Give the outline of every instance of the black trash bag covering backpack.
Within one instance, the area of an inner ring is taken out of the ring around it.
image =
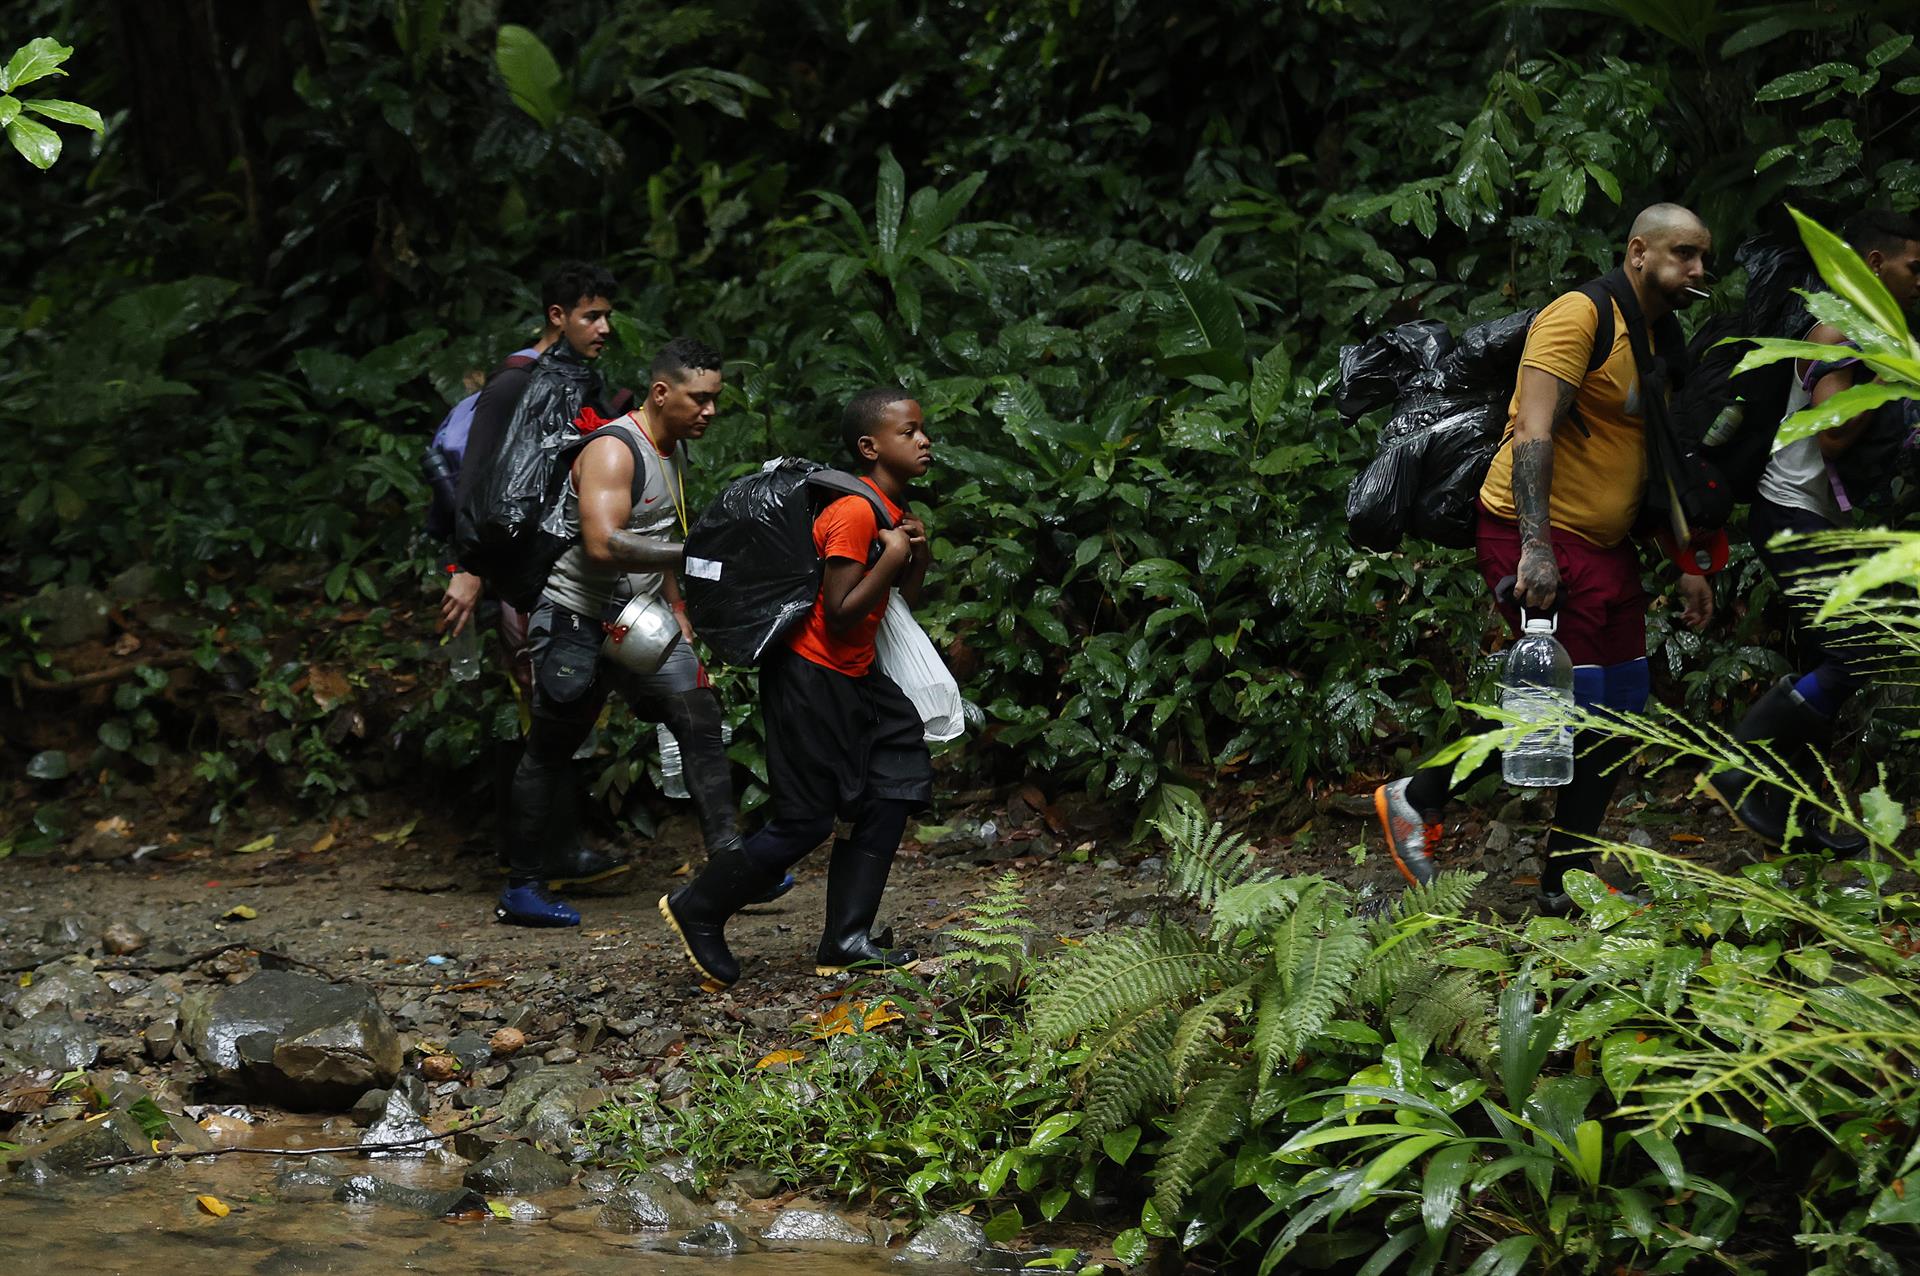
[[[536,604],[554,564],[572,543],[564,523],[564,489],[573,458],[592,436],[581,433],[573,423],[584,405],[601,401],[602,383],[598,374],[563,341],[541,355],[497,447],[485,457],[468,454],[464,464],[481,468],[465,502],[456,510],[454,551],[463,569],[483,577],[496,597],[525,612]]]
[[[813,542],[813,521],[829,503],[848,495],[864,497],[872,504],[880,527],[891,528],[895,522],[872,487],[851,475],[801,458],[779,458],[730,484],[700,515],[688,534],[682,589],[694,627],[719,659],[732,666],[755,667],[814,609],[824,569]]]
[[[1335,401],[1346,416],[1348,406],[1360,405],[1363,412],[1390,400],[1396,409],[1379,434],[1380,452],[1350,485],[1347,504],[1348,537],[1358,547],[1384,552],[1394,550],[1407,533],[1449,548],[1473,547],[1478,492],[1504,433],[1526,334],[1537,311],[1525,310],[1477,325],[1453,340],[1434,320],[1401,326],[1341,352],[1342,384]],[[1603,361],[1612,347],[1612,311],[1589,292],[1600,316],[1589,371]],[[1377,380],[1391,374],[1401,378],[1390,395],[1380,398]],[[1351,393],[1343,380],[1350,368],[1362,381]]]
[[[1768,461],[1793,383],[1795,361],[1783,360],[1736,374],[1737,363],[1752,349],[1751,341],[1725,339],[1752,337],[1802,339],[1815,322],[1796,288],[1823,288],[1809,254],[1799,243],[1764,237],[1747,241],[1735,252],[1735,261],[1749,273],[1745,306],[1740,313],[1715,317],[1700,326],[1688,344],[1689,376],[1673,404],[1672,420],[1684,447],[1695,450],[1720,471],[1736,501],[1752,501]]]
[[[1830,462],[1842,498],[1848,511],[1881,510],[1895,504],[1902,488],[1912,489],[1920,459],[1920,400],[1897,400],[1877,407],[1852,444]],[[1861,373],[1862,381],[1870,374]]]
[[[1407,389],[1438,387],[1438,367],[1455,342],[1451,331],[1439,320],[1425,320],[1405,324],[1376,335],[1360,345],[1343,347],[1339,357],[1340,378],[1334,401],[1341,416],[1352,419],[1393,402]]]

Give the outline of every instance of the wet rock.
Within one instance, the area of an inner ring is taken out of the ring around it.
[[[211,1079],[296,1108],[344,1107],[368,1089],[392,1084],[404,1059],[400,1038],[367,987],[338,986],[295,972],[264,970],[242,983],[223,989],[204,1001],[189,998],[182,1010],[184,1038]]]
[[[474,1082],[480,1086],[497,1089],[502,1087],[513,1075],[512,1069],[504,1065],[494,1064],[477,1069],[473,1075]]]
[[[175,1055],[180,1036],[177,1012],[168,1011],[148,1024],[141,1034],[148,1054],[155,1062],[163,1063],[172,1059]]]
[[[451,1134],[452,1148],[455,1154],[469,1161],[482,1162],[509,1139],[510,1132],[504,1128],[504,1122],[485,1125],[477,1129],[460,1129]]]
[[[572,1047],[562,1046],[549,1051],[544,1057],[544,1061],[549,1065],[562,1066],[577,1063],[580,1057],[579,1052]]]
[[[109,925],[102,933],[102,946],[107,953],[122,956],[137,953],[148,944],[150,936],[128,921],[118,921]]]
[[[390,1091],[380,1118],[366,1129],[360,1141],[360,1146],[370,1148],[405,1142],[410,1145],[370,1153],[375,1157],[395,1157],[418,1158],[433,1155],[442,1147],[438,1142],[412,1142],[428,1138],[432,1133],[401,1091]]]
[[[798,1208],[789,1208],[781,1211],[763,1232],[762,1237],[767,1241],[790,1242],[796,1241],[819,1242],[848,1245],[869,1245],[872,1239],[864,1232],[856,1229],[836,1213]]]
[[[17,1179],[30,1184],[44,1184],[87,1172],[89,1162],[150,1151],[148,1140],[137,1121],[124,1111],[113,1111],[99,1120],[75,1119],[54,1128],[47,1138],[13,1155],[18,1165]]]
[[[506,1205],[507,1219],[517,1223],[530,1223],[544,1221],[550,1217],[547,1211],[531,1201],[517,1198]]]
[[[338,1177],[311,1166],[299,1165],[281,1171],[274,1180],[273,1191],[277,1198],[285,1202],[313,1202],[333,1199],[339,1187]]]
[[[590,1201],[603,1202],[609,1198],[618,1190],[619,1184],[617,1176],[607,1171],[591,1171],[583,1175],[579,1183],[580,1189]]]
[[[557,1146],[566,1144],[577,1121],[577,1099],[592,1087],[597,1079],[590,1069],[578,1066],[545,1066],[513,1081],[507,1088],[498,1107],[504,1118],[503,1124],[535,1142]]]
[[[702,1221],[697,1211],[672,1183],[653,1173],[647,1172],[617,1188],[600,1208],[599,1226],[607,1230],[625,1233],[696,1227]]]
[[[23,1019],[30,1019],[50,1009],[71,1011],[88,1009],[101,1005],[111,995],[108,987],[82,959],[44,965],[33,971],[26,987],[16,989],[8,999],[13,1011]]]
[[[436,1190],[414,1187],[390,1181],[371,1174],[358,1174],[342,1180],[335,1191],[335,1198],[345,1203],[395,1208],[431,1217],[439,1217],[487,1210],[486,1198],[469,1188]]]
[[[471,1032],[462,1032],[449,1041],[444,1053],[458,1061],[463,1070],[471,1071],[487,1063],[492,1053],[490,1043],[478,1034]]]
[[[663,1100],[673,1099],[689,1092],[692,1087],[692,1075],[684,1068],[673,1068],[660,1077],[657,1093],[659,1098]]]
[[[695,1197],[696,1168],[692,1160],[686,1157],[673,1157],[659,1162],[652,1166],[653,1172],[673,1183],[687,1196]]]
[[[1496,819],[1487,826],[1484,845],[1486,854],[1491,857],[1498,857],[1510,851],[1514,842],[1514,834],[1511,826]]]
[[[459,1061],[450,1055],[430,1055],[420,1061],[420,1073],[427,1081],[437,1083],[454,1079],[461,1071]]]
[[[914,1235],[896,1258],[897,1262],[972,1264],[992,1247],[981,1224],[966,1215],[944,1214],[933,1220]]]
[[[357,1125],[369,1126],[379,1120],[386,1110],[390,1091],[383,1089],[373,1089],[365,1092],[358,1098],[349,1110],[348,1115]]]
[[[104,638],[109,631],[110,601],[106,595],[87,586],[71,585],[44,591],[30,601],[29,607],[41,620],[36,639],[44,647],[61,648]]]
[[[773,1175],[759,1170],[748,1169],[735,1172],[728,1177],[727,1184],[746,1197],[752,1199],[766,1199],[776,1194],[780,1188],[780,1180]]]
[[[0,1038],[0,1047],[23,1058],[33,1066],[64,1071],[86,1068],[92,1065],[101,1053],[101,1042],[97,1033],[73,1019],[67,1011],[58,1008],[44,1010]]]
[[[750,1244],[743,1232],[729,1224],[718,1220],[709,1222],[676,1240],[676,1247],[684,1252],[712,1256],[726,1256],[740,1253]]]
[[[482,1087],[459,1090],[453,1097],[454,1106],[464,1109],[482,1109],[496,1107],[503,1098],[503,1091]]]
[[[487,1158],[467,1171],[463,1178],[464,1185],[489,1195],[531,1195],[565,1186],[573,1179],[572,1166],[526,1143],[509,1142],[502,1144]]]
[[[53,947],[76,949],[86,944],[92,933],[86,918],[73,914],[65,914],[49,920],[42,928],[41,937],[43,943]]]

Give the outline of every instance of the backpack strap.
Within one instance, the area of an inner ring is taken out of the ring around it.
[[[623,417],[606,423],[595,430],[567,443],[561,453],[561,463],[570,468],[587,446],[604,437],[616,437],[628,447],[633,456],[634,465],[630,501],[637,502],[644,496],[647,472],[647,453],[653,451],[651,443],[644,439],[627,418]]]
[[[1614,307],[1604,279],[1596,278],[1581,286],[1579,290],[1596,308],[1596,328],[1585,372],[1590,376],[1604,365],[1611,353],[1615,338],[1615,318]]]
[[[895,520],[875,490],[861,479],[846,472],[825,468],[810,472],[806,477],[806,483],[813,490],[839,496],[857,496],[866,500],[873,508],[878,526],[883,529],[895,527]]]

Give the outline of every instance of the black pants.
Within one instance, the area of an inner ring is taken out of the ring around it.
[[[592,730],[609,695],[619,690],[637,717],[664,724],[679,744],[688,786],[699,813],[707,850],[737,836],[729,763],[724,753],[717,698],[701,677],[697,660],[683,644],[660,671],[643,677],[604,663],[598,653],[605,634],[600,622],[543,599],[529,621],[528,636],[534,681],[529,734],[512,782],[508,833],[509,875],[514,883],[537,880],[545,874],[550,855],[567,844],[577,823],[576,791],[568,775],[570,759]]]

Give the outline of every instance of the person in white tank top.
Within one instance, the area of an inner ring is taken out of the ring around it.
[[[1757,553],[1785,592],[1800,576],[1829,574],[1841,568],[1834,551],[1806,545],[1799,537],[1843,526],[1847,508],[1833,473],[1833,461],[1851,448],[1871,422],[1873,413],[1864,414],[1774,451],[1764,472],[1750,513],[1749,532]],[[1742,743],[1769,742],[1775,754],[1804,779],[1817,779],[1821,772],[1814,755],[1830,744],[1836,711],[1866,680],[1861,636],[1814,623],[1815,602],[1787,594],[1806,646],[1815,649],[1819,661],[1808,673],[1784,677],[1752,706],[1733,733]],[[1910,309],[1920,291],[1920,219],[1873,209],[1848,220],[1842,234],[1901,307]],[[1703,778],[1703,787],[1725,807],[1736,822],[1771,847],[1784,847],[1792,820],[1787,796],[1742,770],[1728,769]],[[1818,365],[1799,361],[1786,417],[1806,406],[1817,406],[1872,376],[1848,351],[1844,333],[1823,322],[1810,329],[1807,340],[1834,346],[1835,359]],[[1796,847],[1857,855],[1866,841],[1852,829],[1804,815]]]

